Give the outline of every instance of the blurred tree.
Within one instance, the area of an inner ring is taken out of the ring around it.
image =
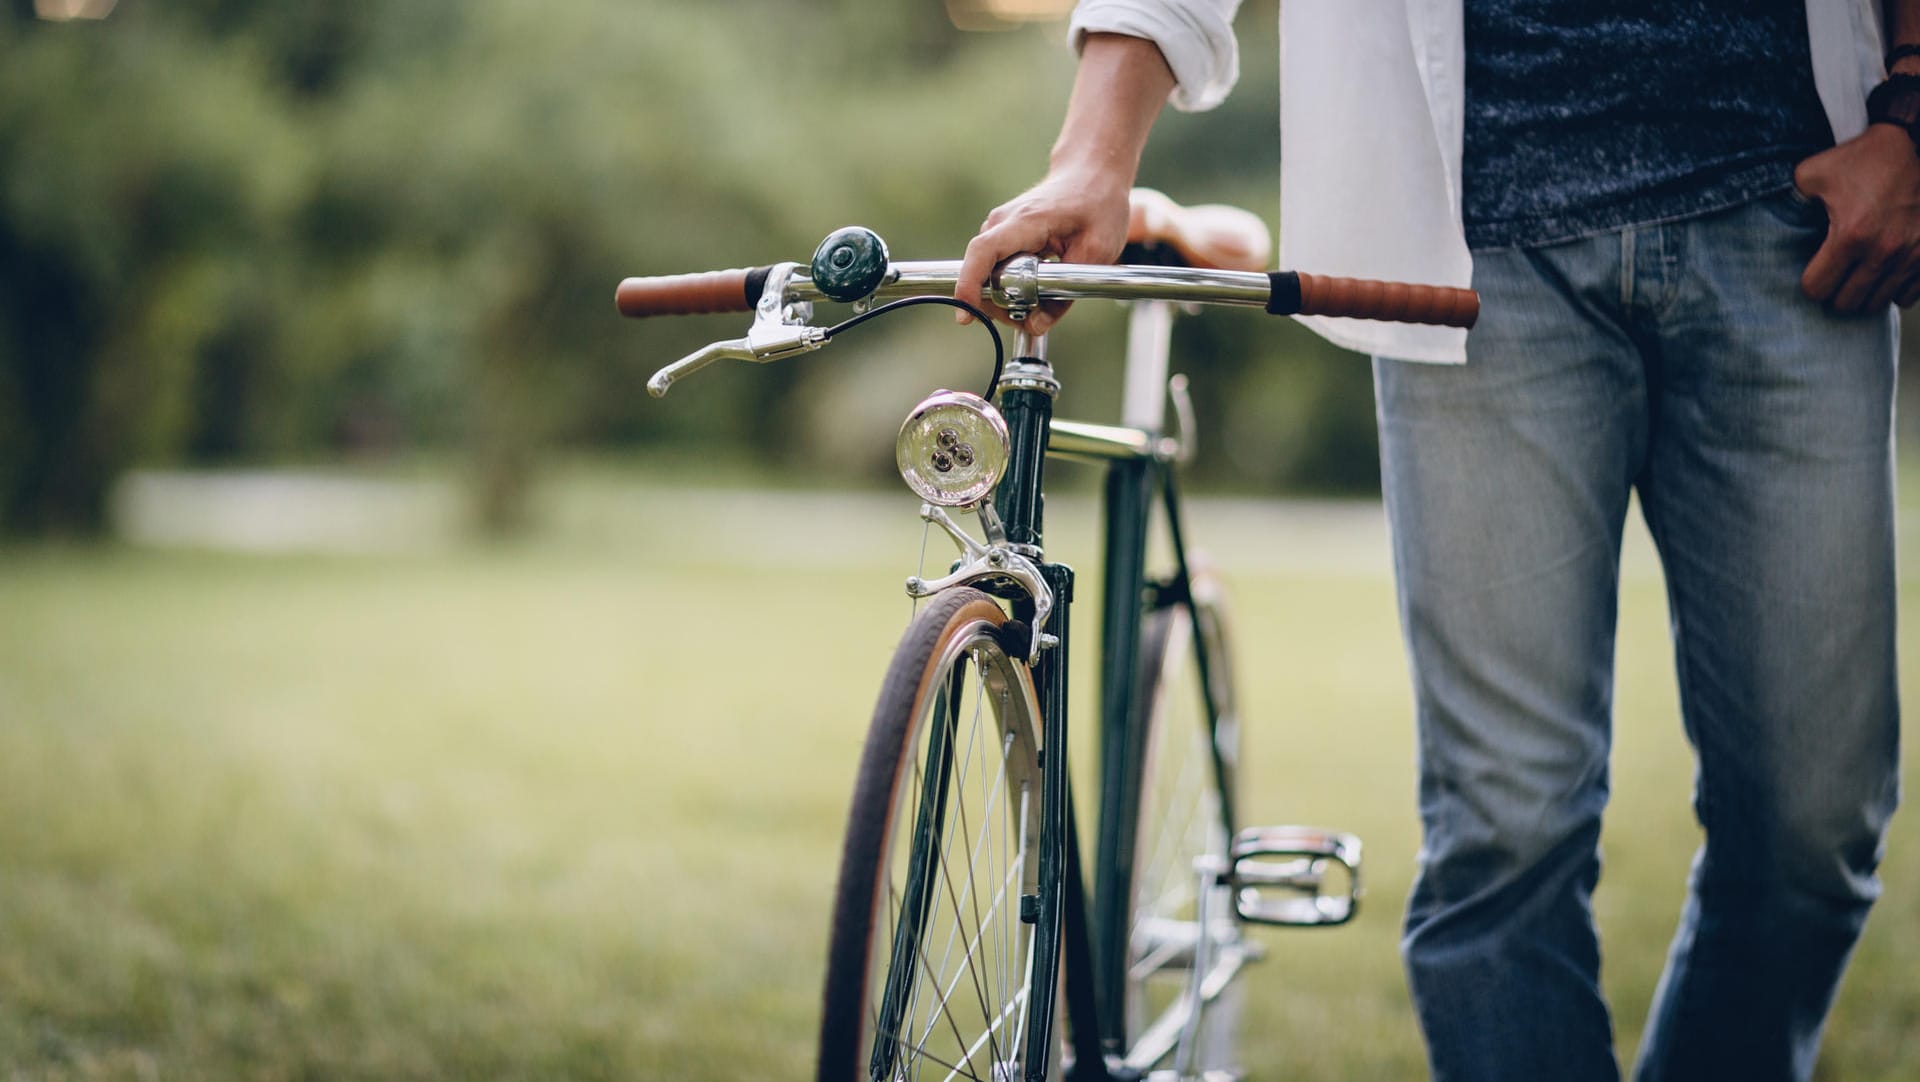
[[[621,324],[606,301],[618,277],[805,258],[820,235],[851,221],[876,227],[904,258],[955,254],[987,210],[1038,176],[1073,70],[1059,23],[988,35],[956,31],[940,4],[878,5],[832,0],[685,5],[656,0],[426,0],[299,6],[249,0],[125,3],[104,23],[37,22],[31,2],[11,1],[0,23],[0,460],[0,530],[77,532],[98,529],[112,478],[137,462],[257,462],[422,448],[465,448],[480,523],[506,530],[523,520],[543,449],[559,446],[741,447],[818,473],[884,471],[890,429],[920,377],[900,377],[887,395],[845,373],[899,369],[966,386],[984,371],[979,335],[910,316],[861,331],[862,345],[832,358],[716,373],[663,408],[640,389],[650,369],[711,338],[739,334],[736,317]],[[1204,468],[1262,485],[1370,486],[1373,466],[1366,369],[1292,327],[1251,318],[1196,321],[1181,338],[1198,363],[1203,425],[1224,437]],[[1249,0],[1242,13],[1243,87],[1220,111],[1163,119],[1142,178],[1187,200],[1235,200],[1272,216],[1276,201],[1275,0]],[[1061,342],[1074,413],[1097,416],[1113,407],[1119,321],[1090,307]]]
[[[106,486],[128,462],[176,448],[191,425],[189,388],[196,356],[255,296],[252,284],[272,261],[281,224],[299,197],[303,151],[282,125],[277,96],[251,56],[237,52],[207,54],[165,26],[133,27],[105,36],[94,26],[19,23],[3,32],[9,62],[0,72],[0,324],[5,332],[0,408],[8,434],[0,461],[0,520],[16,529],[79,533],[99,528]]]

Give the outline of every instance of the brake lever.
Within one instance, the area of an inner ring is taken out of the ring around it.
[[[717,361],[730,359],[752,360],[754,355],[747,338],[712,343],[653,374],[647,384],[648,393],[655,398],[663,398],[673,383]]]
[[[813,311],[809,302],[784,303],[787,288],[799,265],[789,261],[770,268],[755,313],[755,318],[746,337],[713,343],[656,372],[648,381],[647,392],[654,398],[664,397],[673,383],[715,362],[728,359],[767,363],[819,349],[827,341],[825,329],[807,325]]]

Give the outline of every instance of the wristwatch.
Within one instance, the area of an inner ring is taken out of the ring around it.
[[[1920,43],[1905,43],[1894,46],[1885,56],[1885,66],[1888,72],[1892,73],[1894,68],[1899,61],[1907,57],[1920,57]]]
[[[1915,143],[1916,153],[1920,153],[1920,75],[1904,74],[1893,74],[1871,92],[1867,100],[1868,123],[1887,123],[1901,126]]]

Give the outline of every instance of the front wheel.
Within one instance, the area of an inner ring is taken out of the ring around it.
[[[939,594],[912,622],[888,669],[859,767],[834,906],[817,1075],[822,1082],[965,1078],[988,1082],[1012,1082],[1026,1076],[1035,1027],[1047,1030],[1030,1012],[1036,925],[1023,920],[1023,910],[1038,904],[1041,793],[1039,710],[1021,642],[1000,605],[981,591],[963,588]]]

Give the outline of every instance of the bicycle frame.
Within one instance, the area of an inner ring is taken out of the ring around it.
[[[1052,418],[1052,404],[1059,385],[1045,359],[1044,340],[1020,335],[1016,359],[1002,379],[1001,409],[1009,428],[1013,453],[993,500],[1010,544],[1035,558],[1056,599],[1047,625],[1058,643],[1043,655],[1034,675],[1043,711],[1043,745],[1049,749],[1068,747],[1067,680],[1074,573],[1069,566],[1042,559],[1044,459],[1053,456],[1105,464],[1099,729],[1101,794],[1092,895],[1089,900],[1065,754],[1045,760],[1034,983],[1034,1018],[1050,1020],[1060,966],[1066,958],[1086,959],[1065,969],[1066,1012],[1073,1038],[1076,1080],[1111,1078],[1107,1059],[1124,1055],[1124,1004],[1135,804],[1145,752],[1145,716],[1136,677],[1147,598],[1148,527],[1156,497],[1164,504],[1176,563],[1170,580],[1153,592],[1156,606],[1187,601],[1190,582],[1172,463],[1180,444],[1159,434],[1167,395],[1166,377],[1172,309],[1166,302],[1137,302],[1131,316],[1123,427],[1090,425]],[[1027,1078],[1044,1082],[1052,1031],[1041,1023],[1029,1032]],[[1222,791],[1222,827],[1229,838],[1235,826],[1231,791],[1216,749],[1213,766]],[[1220,717],[1203,673],[1207,731],[1213,734]],[[1032,621],[1031,601],[1013,590],[1016,619]],[[1179,1028],[1167,1028],[1168,1044]]]

